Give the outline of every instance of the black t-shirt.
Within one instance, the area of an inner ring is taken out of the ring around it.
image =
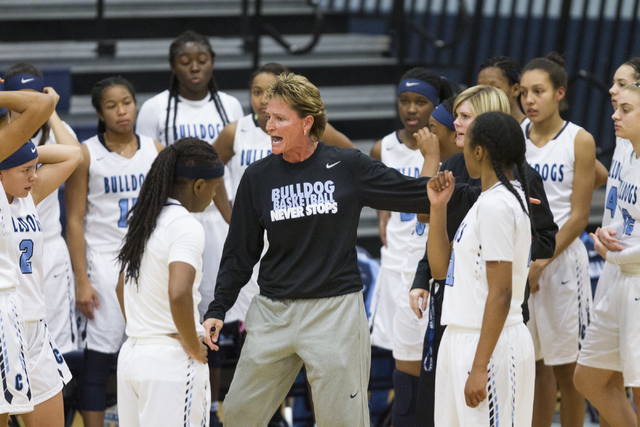
[[[261,261],[258,279],[261,295],[275,299],[305,299],[330,297],[361,291],[362,283],[357,265],[356,242],[358,222],[363,205],[378,209],[414,213],[427,213],[429,205],[426,189],[428,178],[412,179],[354,149],[342,149],[319,142],[314,154],[300,163],[289,163],[280,155],[272,155],[250,165],[246,170],[239,185],[216,284],[215,299],[210,304],[204,318],[224,319],[224,314],[234,304],[241,289],[248,281],[263,249],[263,236],[266,229],[269,247]]]

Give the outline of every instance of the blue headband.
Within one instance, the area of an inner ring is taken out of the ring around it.
[[[5,90],[10,91],[14,91],[26,89],[32,89],[38,92],[42,92],[44,88],[44,83],[42,79],[34,75],[28,74],[21,74],[5,79]]]
[[[8,109],[4,108],[2,108],[0,107],[0,117],[3,117],[6,113],[7,115]],[[2,85],[0,85],[0,91],[4,90],[3,89]]]
[[[455,129],[454,123],[455,119],[451,112],[447,111],[443,104],[439,104],[434,110],[430,116],[446,127],[453,132]]]
[[[13,168],[22,165],[31,161],[38,157],[37,149],[35,145],[32,141],[29,141],[23,145],[16,151],[0,163],[0,170],[5,170]]]
[[[224,165],[213,167],[201,167],[182,165],[178,165],[176,164],[174,168],[174,174],[181,177],[192,179],[203,179],[205,180],[219,178],[223,176],[225,167]]]
[[[411,78],[413,79],[406,79],[401,81],[398,86],[398,95],[404,92],[412,92],[417,93],[424,96],[430,100],[434,105],[438,105],[440,103],[437,91],[432,85],[421,80]]]

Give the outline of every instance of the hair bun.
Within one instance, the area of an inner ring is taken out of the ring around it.
[[[563,68],[565,67],[565,62],[561,55],[558,52],[552,51],[545,57],[548,59],[559,65]]]

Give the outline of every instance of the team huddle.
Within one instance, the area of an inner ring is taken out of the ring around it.
[[[57,92],[44,84],[41,71],[27,63],[15,64],[0,81],[0,224],[0,365],[3,393],[0,403],[0,425],[6,425],[9,414],[22,414],[26,426],[64,426],[62,390],[72,377],[63,355],[82,348],[78,401],[85,427],[103,426],[107,401],[107,381],[116,363],[119,426],[221,426],[217,413],[220,387],[221,337],[230,337],[241,352],[223,408],[225,427],[265,427],[283,402],[303,366],[311,389],[315,423],[322,427],[370,426],[368,392],[372,346],[391,351],[395,360],[392,426],[551,426],[559,391],[562,426],[584,425],[586,398],[597,408],[604,426],[640,425],[624,387],[632,388],[635,407],[640,406],[640,309],[640,230],[635,227],[640,166],[640,59],[634,58],[617,69],[611,89],[616,147],[609,172],[596,158],[596,143],[588,131],[560,117],[566,106],[567,74],[559,54],[533,59],[524,67],[507,57],[491,57],[481,66],[477,85],[461,91],[456,84],[420,66],[404,73],[397,86],[397,105],[402,128],[380,139],[366,155],[328,123],[320,92],[310,81],[272,62],[255,71],[249,83],[253,112],[245,116],[238,100],[218,89],[213,76],[214,53],[207,38],[188,30],[171,43],[169,55],[172,74],[170,88],[145,102],[137,114],[135,88],[122,77],[105,78],[94,85],[91,97],[98,119],[97,134],[80,145],[72,129],[56,115]],[[382,248],[369,319],[365,309],[356,246],[358,223],[364,205],[377,209]],[[606,261],[594,296],[591,290],[586,247],[579,236],[587,228],[593,191],[606,184],[607,199],[602,226],[591,234],[595,249]],[[66,240],[62,237],[58,188],[65,182]]]

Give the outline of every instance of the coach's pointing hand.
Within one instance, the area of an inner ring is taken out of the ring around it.
[[[211,349],[216,351],[220,348],[214,343],[217,343],[219,335],[224,323],[222,320],[216,319],[210,318],[212,319],[206,319],[202,324],[205,330],[205,334],[204,341]]]

